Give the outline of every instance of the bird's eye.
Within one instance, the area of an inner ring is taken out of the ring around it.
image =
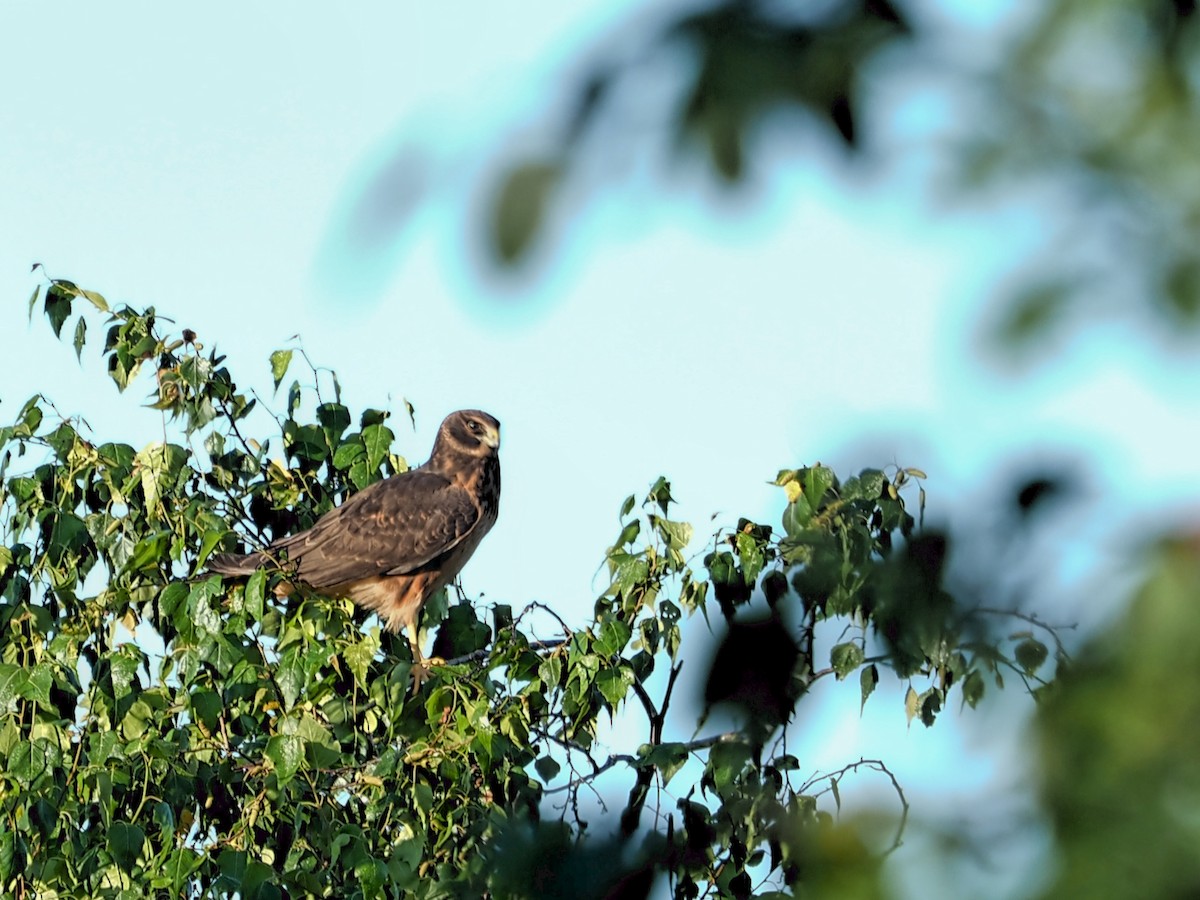
[[[482,428],[477,421],[472,420],[468,422],[468,428],[472,433],[477,434],[481,432]]]

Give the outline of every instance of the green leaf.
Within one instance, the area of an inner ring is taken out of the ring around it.
[[[351,417],[348,408],[339,403],[327,403],[317,406],[316,415],[320,425],[330,437],[330,443],[335,445],[339,437],[351,425]]]
[[[742,570],[742,577],[746,585],[754,585],[764,565],[764,557],[760,543],[754,535],[739,532],[736,537],[736,547]]]
[[[0,663],[0,715],[8,711],[15,710],[17,700],[21,697],[25,682],[27,677],[23,668],[14,664]]]
[[[984,696],[986,684],[984,678],[978,670],[972,670],[962,682],[963,701],[973,709],[977,706]]]
[[[860,715],[865,706],[866,701],[875,689],[879,681],[878,667],[874,664],[872,664],[863,668],[860,674],[861,697],[860,710]]]
[[[44,311],[47,316],[56,337],[60,336],[63,325],[71,312],[71,307],[74,291],[66,287],[69,282],[55,280],[47,291],[44,306]]]
[[[782,519],[782,525],[786,534],[790,537],[794,537],[805,530],[813,518],[814,512],[803,494],[798,494],[794,502],[790,502],[785,509]]]
[[[293,357],[293,351],[289,349],[287,350],[276,350],[270,354],[270,366],[275,390],[277,391],[281,383],[287,372]]]
[[[625,666],[613,669],[605,669],[598,672],[594,681],[596,687],[611,706],[616,707],[628,694],[632,688],[635,681],[634,671]]]
[[[826,466],[816,465],[806,470],[802,479],[804,488],[804,495],[811,509],[816,510],[821,508],[826,493],[834,486],[836,479],[834,472]]]
[[[706,770],[709,782],[721,796],[725,796],[735,785],[737,779],[752,756],[750,747],[740,741],[727,741],[716,744],[711,750]]]
[[[10,751],[8,759],[8,771],[22,786],[29,787],[38,779],[52,772],[60,759],[60,753],[58,747],[45,738],[38,738],[32,741],[21,740],[16,742]]]
[[[24,680],[24,684],[19,687],[19,692],[22,697],[35,703],[43,709],[49,712],[55,711],[52,705],[50,692],[53,681],[52,664],[47,661],[36,665],[28,671]]]
[[[283,656],[276,670],[275,679],[283,698],[285,709],[291,709],[303,692],[306,681],[306,673],[303,659],[297,648],[291,647]]]
[[[190,590],[186,610],[193,622],[198,633],[204,636],[217,636],[221,631],[221,621],[218,598],[221,592],[220,576],[213,576],[206,580],[195,583]]]
[[[187,458],[187,453],[179,446],[156,441],[149,444],[134,456],[134,469],[140,474],[140,481],[148,512],[152,518],[160,518],[162,494],[171,488],[174,477],[182,467]]]
[[[288,420],[284,426],[285,445],[289,454],[294,455],[300,460],[316,463],[322,462],[327,458],[329,451],[324,432],[318,426],[310,424],[304,425],[298,425],[294,420]]]
[[[527,251],[541,226],[551,199],[561,180],[563,172],[562,165],[556,161],[524,162],[506,173],[492,211],[492,236],[493,246],[501,262],[510,265],[520,260]]]
[[[231,533],[228,529],[211,529],[204,533],[196,556],[195,565],[195,570],[199,571],[212,552],[222,540],[224,536]]]
[[[7,885],[13,875],[15,854],[15,837],[13,831],[6,829],[0,833],[0,885]]]
[[[193,712],[197,720],[203,724],[210,733],[216,732],[224,708],[220,697],[216,692],[209,690],[203,690],[194,692],[189,698]]]
[[[644,747],[638,751],[647,763],[656,766],[662,775],[664,787],[688,761],[689,753],[685,744],[679,743],[664,743],[653,747],[647,752],[643,754]]]
[[[1048,650],[1045,644],[1031,637],[1020,642],[1014,649],[1014,658],[1027,675],[1033,675],[1042,665],[1048,657]]]
[[[361,490],[378,479],[378,472],[368,466],[367,460],[365,453],[351,465],[348,474],[348,476],[357,489]]]
[[[358,460],[366,458],[366,450],[362,443],[360,438],[354,437],[338,445],[333,457],[333,468],[343,471],[350,469]]]
[[[831,664],[834,670],[837,680],[842,680],[862,664],[865,657],[862,647],[855,641],[836,644],[831,651]]]
[[[349,644],[343,652],[343,656],[356,680],[364,688],[368,686],[368,673],[370,665],[380,647],[380,640],[376,634],[367,634],[359,641]]]
[[[169,531],[160,531],[152,533],[138,541],[123,571],[128,572],[136,572],[148,567],[156,566],[168,561],[168,552],[173,534]]]
[[[265,588],[267,580],[267,574],[265,570],[259,569],[249,576],[244,588],[244,596],[246,613],[252,621],[257,621],[263,618],[265,607]]]
[[[301,403],[302,392],[300,384],[298,380],[294,380],[290,386],[287,397],[287,414],[289,418],[294,416]]]
[[[640,534],[641,526],[640,520],[635,519],[624,526],[614,546],[619,548],[634,542]]]
[[[293,778],[299,769],[304,757],[304,740],[297,735],[275,735],[268,740],[266,748],[266,756],[273,762],[279,785],[283,786]]]
[[[942,698],[940,690],[935,687],[924,691],[917,700],[922,723],[927,727],[932,726],[938,713],[941,709],[941,702]]]
[[[554,779],[559,773],[561,769],[560,764],[548,755],[544,755],[536,760],[535,765],[535,769],[544,782],[548,783]]]
[[[1009,298],[1002,320],[994,325],[989,336],[1004,349],[1020,348],[1035,337],[1042,337],[1063,318],[1078,285],[1068,278],[1050,278],[1034,284],[1024,286],[1013,296]]]
[[[856,496],[863,499],[876,500],[882,496],[886,479],[884,474],[881,470],[873,469],[864,469],[856,479],[857,489]]]
[[[124,822],[118,821],[111,824],[108,831],[108,847],[117,865],[127,872],[132,871],[141,853],[145,839],[145,833],[139,826]]]
[[[687,522],[675,522],[656,516],[652,518],[655,526],[663,540],[667,545],[669,549],[678,551],[683,549],[690,541],[693,534],[693,527]]]
[[[81,290],[80,294],[90,301],[100,312],[109,312],[110,308],[108,302],[100,293],[89,290]]]
[[[367,408],[362,414],[360,418],[360,428],[364,429],[371,425],[382,424],[386,419],[390,417],[390,412],[371,408]]]
[[[159,614],[169,620],[173,619],[175,615],[185,604],[190,592],[190,586],[185,582],[177,581],[169,584],[161,591],[158,598]]]
[[[60,565],[67,556],[79,553],[88,542],[89,537],[86,525],[79,517],[70,513],[54,512],[52,516],[49,542],[46,550],[47,556],[54,565]]]
[[[617,595],[623,600],[627,599],[634,589],[645,582],[649,575],[649,564],[646,559],[640,556],[628,556],[618,564],[618,566],[610,592],[615,589]]]
[[[74,333],[73,344],[76,354],[77,360],[81,362],[81,353],[86,341],[87,324],[85,319],[81,316],[77,321]]]
[[[562,656],[552,655],[543,660],[539,667],[539,677],[546,686],[547,691],[553,690],[559,686],[561,682],[562,672]]]
[[[41,285],[36,285],[29,299],[27,312],[29,320],[31,321],[33,311],[40,293]]]
[[[647,505],[653,503],[657,504],[663,515],[667,514],[670,502],[675,502],[670,490],[671,487],[669,482],[664,476],[660,476],[651,487],[644,502]]]
[[[373,471],[378,469],[386,457],[394,439],[394,435],[390,428],[382,424],[375,424],[364,427],[362,431],[363,444],[366,449],[368,467]]]
[[[610,657],[621,652],[629,641],[632,633],[630,627],[624,622],[614,617],[604,619],[600,627],[600,633],[594,645],[595,651],[603,656]]]
[[[271,867],[257,860],[253,860],[248,865],[242,880],[240,893],[242,900],[277,900],[282,896],[278,887],[274,882],[275,878],[275,872]]]

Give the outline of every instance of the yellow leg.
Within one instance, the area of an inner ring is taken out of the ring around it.
[[[426,659],[420,648],[416,623],[411,621],[406,627],[407,634],[410,644],[413,659],[412,680],[412,691],[414,695],[418,693],[422,685],[429,677],[431,667],[435,665],[444,665],[444,660],[437,657]]]

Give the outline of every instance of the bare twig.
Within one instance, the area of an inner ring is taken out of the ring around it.
[[[857,762],[851,763],[837,770],[814,775],[799,788],[799,793],[805,793],[821,782],[829,782],[831,786],[813,796],[819,796],[832,788],[832,783],[848,772],[855,772],[864,767],[883,774],[889,778],[901,805],[901,815],[892,844],[883,854],[888,856],[902,845],[902,837],[906,827],[910,807],[903,789],[895,775],[881,759],[861,759]]]
[[[1014,609],[1005,609],[993,607],[979,606],[968,611],[968,615],[975,613],[1013,618],[1024,621],[1047,632],[1054,641],[1058,654],[1066,658],[1070,658],[1059,635],[1060,631],[1072,631],[1077,629],[1077,623],[1066,625],[1055,625],[1045,622],[1032,613],[1027,613]]]
[[[573,630],[565,622],[554,610],[547,605],[539,601],[531,601],[516,618],[514,624],[519,623],[527,614],[536,609],[546,612],[558,622],[563,634],[569,636],[573,634]]]

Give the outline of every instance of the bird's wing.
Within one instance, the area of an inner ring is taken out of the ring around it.
[[[479,508],[468,492],[437,473],[419,468],[372,485],[321,518],[312,529],[274,543],[275,548],[286,549],[300,579],[320,589],[382,574],[395,575],[411,573],[459,544],[471,533],[480,517]]]

